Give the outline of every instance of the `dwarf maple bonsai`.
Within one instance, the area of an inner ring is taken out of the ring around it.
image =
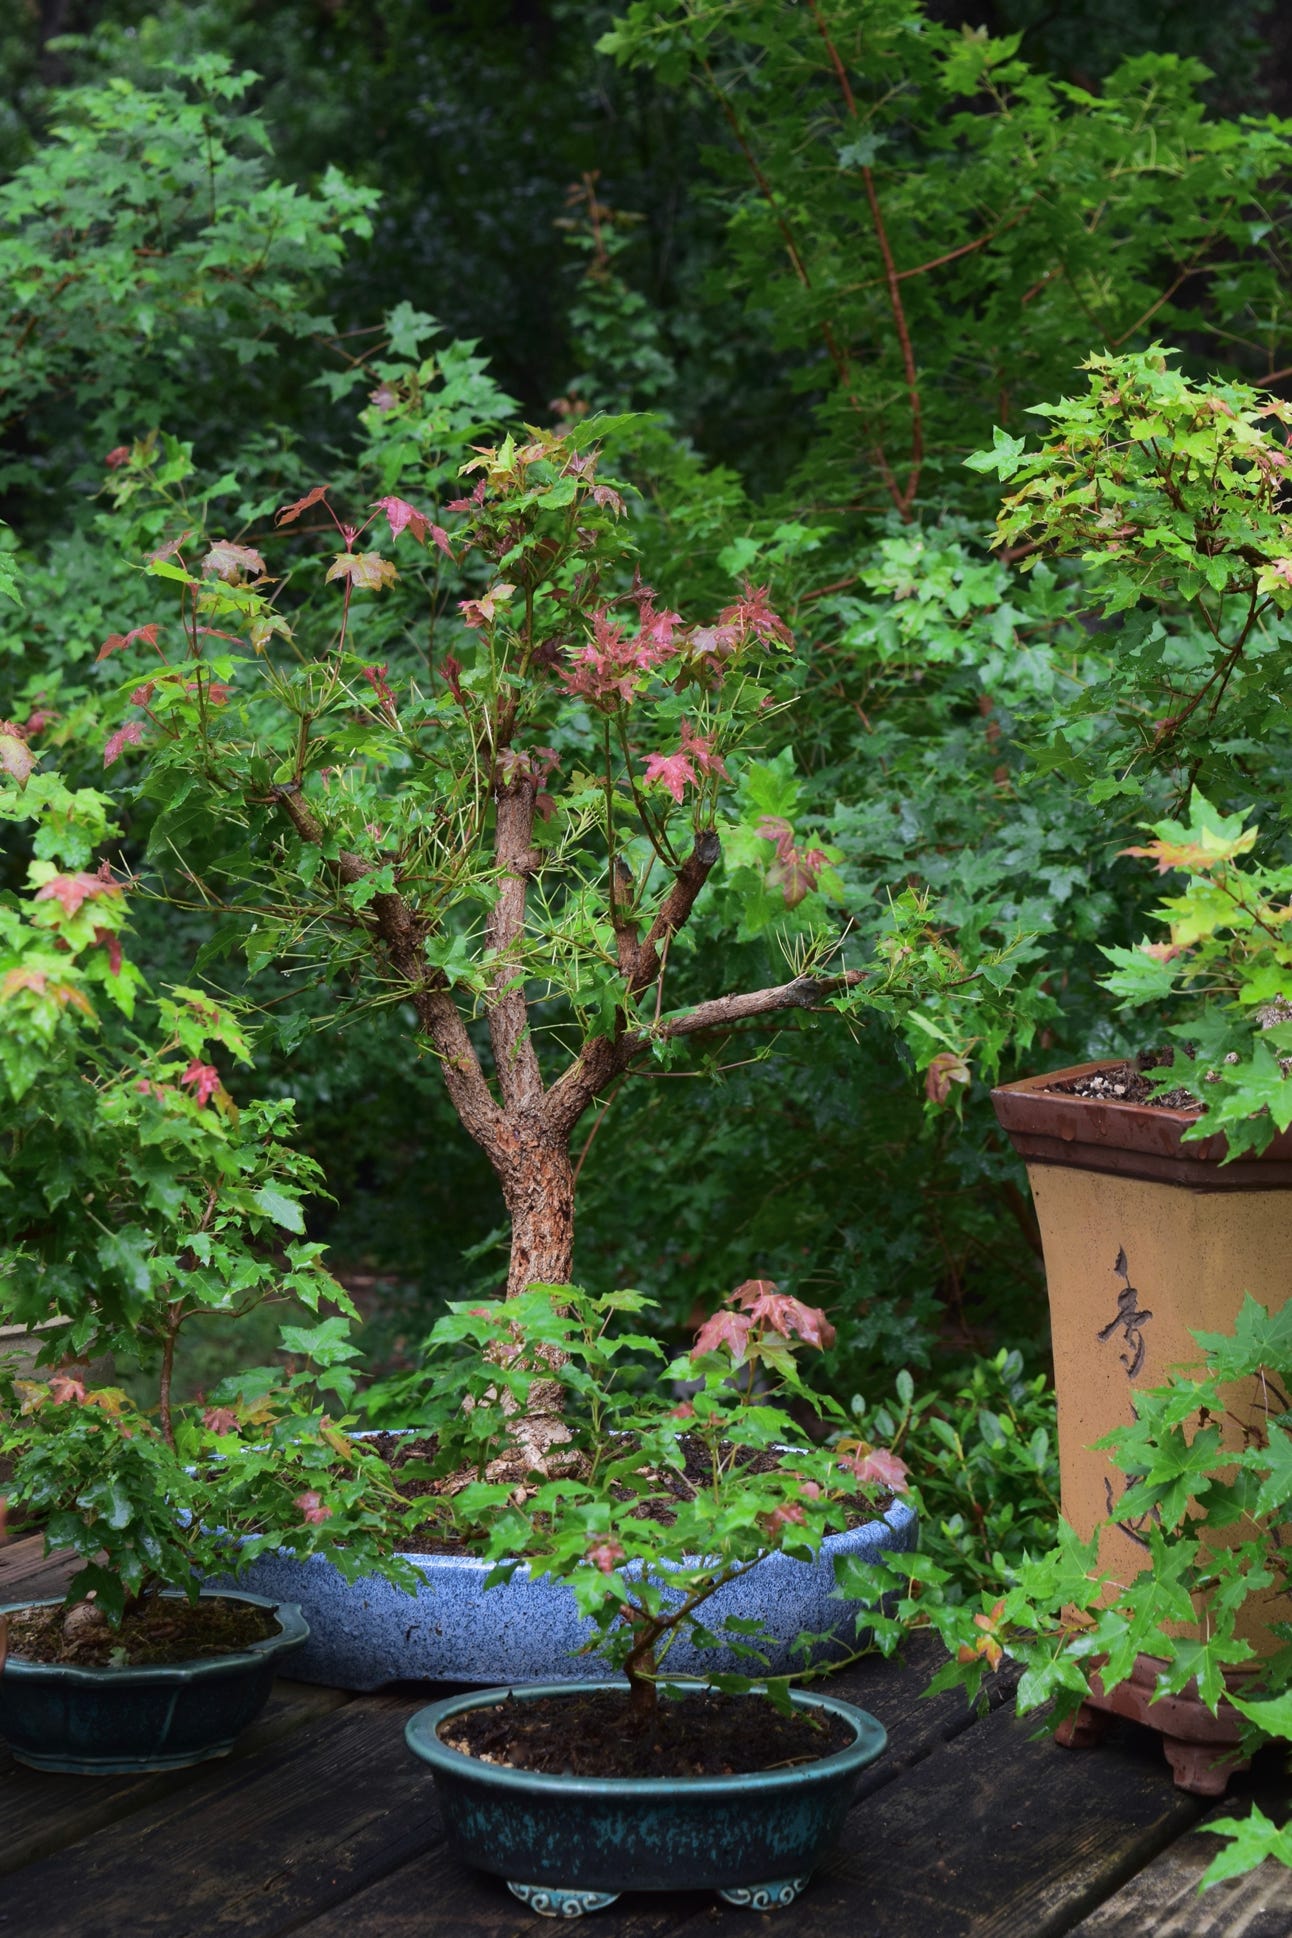
[[[775,986],[680,999],[679,941],[740,817],[729,761],[787,703],[791,637],[763,590],[749,585],[708,624],[687,623],[632,574],[622,489],[601,479],[594,424],[563,433],[531,431],[469,458],[465,492],[437,516],[387,494],[356,525],[320,486],[277,514],[285,560],[273,580],[254,546],[186,534],[152,556],[146,568],[176,599],[175,613],[105,641],[101,655],[143,656],[149,676],[131,672],[104,761],[145,750],[144,789],[160,809],[154,850],[179,849],[203,902],[237,914],[251,962],[296,966],[409,1008],[418,1043],[434,1053],[458,1117],[493,1165],[512,1225],[508,1294],[572,1278],[575,1126],[635,1063],[778,1012],[849,1003],[867,973],[836,965],[837,926],[821,921],[832,877],[827,852],[801,847],[787,823],[764,820],[741,837],[761,858],[760,889],[796,918],[799,974]],[[965,980],[955,952],[926,937],[922,950],[894,948],[869,974],[877,1001],[919,961],[928,980]],[[297,591],[320,534],[330,555],[325,576],[339,596],[330,627]],[[116,488],[138,490],[158,454],[145,442],[121,469]],[[408,554],[401,566],[366,545],[376,522]],[[544,1407],[558,1396],[530,1393],[532,1449],[541,1453]],[[407,604],[412,590],[423,601],[414,633]],[[230,862],[228,827],[246,830]]]

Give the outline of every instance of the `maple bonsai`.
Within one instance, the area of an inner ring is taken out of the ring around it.
[[[323,626],[309,607],[293,615],[255,546],[185,534],[153,554],[145,569],[176,596],[178,624],[153,621],[107,640],[100,654],[147,658],[147,678],[132,670],[104,761],[145,748],[144,791],[158,807],[153,851],[179,850],[202,903],[234,914],[252,965],[305,966],[337,988],[359,983],[368,1001],[409,1004],[417,1043],[435,1056],[456,1114],[493,1165],[512,1225],[508,1294],[572,1279],[575,1127],[633,1066],[776,1013],[889,999],[973,980],[910,895],[893,906],[891,946],[867,972],[841,967],[825,897],[839,888],[827,851],[802,846],[787,821],[743,813],[728,762],[789,700],[792,643],[764,590],[749,585],[708,624],[686,623],[632,574],[622,489],[600,477],[595,423],[477,450],[462,468],[471,481],[437,521],[404,499],[386,494],[356,526],[320,485],[277,514],[294,581],[311,538],[324,534],[340,608],[325,644],[302,643]],[[791,928],[795,974],[773,986],[692,997],[678,967],[688,923],[723,854],[726,832],[751,890]],[[401,575],[392,560],[364,545],[377,520],[403,548],[413,543],[427,601],[417,634],[384,618],[379,600]],[[530,1391],[526,1446],[537,1457],[559,1432],[556,1392]],[[121,455],[117,490],[140,490],[160,462],[153,440]],[[228,828],[243,832],[230,859]]]

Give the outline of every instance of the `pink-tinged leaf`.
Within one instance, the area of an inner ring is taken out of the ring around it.
[[[723,610],[719,616],[719,627],[736,627],[743,638],[751,636],[761,641],[776,640],[787,645],[792,643],[792,635],[788,626],[768,605],[768,587],[753,587],[749,581],[745,581],[742,599]]]
[[[751,1299],[745,1300],[749,1323],[766,1327],[786,1338],[795,1337],[820,1350],[828,1350],[834,1343],[836,1335],[835,1329],[822,1310],[808,1306],[790,1295],[782,1294],[765,1282],[753,1281],[751,1285],[765,1284],[766,1289]]]
[[[593,500],[598,506],[611,509],[616,519],[623,515],[625,508],[622,496],[609,485],[594,485],[591,495]]]
[[[669,1417],[681,1420],[688,1420],[695,1417],[695,1407],[691,1401],[683,1401],[669,1411]]]
[[[164,1101],[169,1093],[169,1086],[144,1078],[136,1082],[134,1088],[137,1093],[152,1097],[159,1101]]]
[[[177,556],[192,533],[191,529],[186,530],[165,543],[148,557],[148,563],[165,563]]]
[[[127,745],[137,745],[141,743],[143,734],[143,726],[138,720],[132,720],[127,722],[110,737],[104,747],[103,763],[105,768],[111,767],[121,755]]]
[[[751,1321],[748,1316],[727,1310],[713,1314],[699,1329],[691,1353],[692,1359],[726,1348],[737,1365],[743,1361],[748,1345]]]
[[[85,901],[107,894],[121,894],[121,886],[103,874],[80,871],[74,874],[62,874],[52,877],[37,890],[33,899],[37,901],[56,900],[68,916],[74,916]]]
[[[375,508],[384,512],[389,522],[392,540],[397,540],[404,529],[409,529],[414,539],[420,544],[424,544],[430,525],[429,518],[407,501],[395,496],[387,496],[375,502]]]
[[[777,1293],[778,1287],[776,1282],[760,1279],[751,1279],[743,1282],[727,1296],[727,1303],[747,1309],[751,1308],[761,1300]]]
[[[121,445],[112,449],[105,455],[104,462],[106,468],[115,469],[120,467],[128,462],[131,454],[131,446]]]
[[[327,581],[348,579],[354,588],[377,591],[394,582],[399,577],[394,563],[373,552],[356,553],[346,552],[337,556],[325,576]]]
[[[931,1061],[925,1073],[925,1094],[928,1101],[937,1107],[945,1104],[950,1097],[953,1084],[966,1085],[971,1081],[971,1072],[968,1063],[958,1051],[944,1051],[938,1053]]]
[[[724,778],[729,777],[724,762],[714,749],[712,737],[695,732],[684,718],[681,723],[681,741],[682,751],[689,756],[700,771]]]
[[[384,414],[395,408],[399,401],[398,393],[387,383],[382,382],[369,395],[369,400],[380,414]]]
[[[785,1526],[802,1525],[806,1522],[806,1511],[799,1501],[789,1501],[780,1505],[762,1518],[762,1523],[771,1537],[776,1537]]]
[[[48,1382],[50,1396],[55,1404],[82,1404],[85,1400],[86,1390],[83,1381],[67,1375],[55,1375]]]
[[[294,1498],[294,1505],[299,1509],[303,1521],[309,1524],[318,1525],[331,1518],[333,1510],[324,1504],[321,1496],[316,1490],[309,1490]]]
[[[590,1564],[606,1575],[612,1574],[625,1559],[625,1551],[619,1543],[607,1540],[594,1545],[588,1549],[585,1558]]]
[[[130,704],[142,708],[146,707],[156,689],[156,682],[149,680],[133,690],[130,696]]]
[[[448,533],[439,525],[431,524],[429,528],[431,538],[440,551],[452,561],[456,562]]]
[[[464,707],[465,701],[460,679],[463,664],[450,653],[445,656],[440,669],[441,674],[458,705]]]
[[[895,1492],[905,1491],[909,1486],[909,1469],[900,1458],[887,1449],[874,1449],[845,1455],[840,1462],[840,1467],[852,1474],[860,1485],[875,1485],[885,1487]]]
[[[234,584],[242,584],[247,575],[260,576],[266,571],[262,555],[254,548],[225,541],[215,541],[200,562],[203,574]]]
[[[219,1436],[224,1436],[238,1432],[240,1423],[238,1414],[232,1409],[225,1407],[208,1407],[203,1411],[202,1418],[203,1428]]]
[[[142,643],[156,648],[160,629],[158,621],[135,629],[124,635],[112,634],[103,643],[96,656],[96,663],[105,659],[115,652],[126,649],[136,643]]]
[[[329,486],[317,486],[300,499],[288,506],[283,508],[276,514],[275,523],[280,526],[294,522],[305,510],[325,500]]]
[[[198,1106],[203,1106],[220,1086],[219,1071],[213,1066],[207,1065],[195,1058],[190,1063],[179,1079],[181,1085],[191,1088]]]
[[[662,785],[679,804],[683,801],[683,790],[686,785],[698,786],[697,776],[690,760],[685,753],[679,752],[670,756],[651,754],[645,758],[645,785]]]
[[[467,625],[475,629],[494,624],[497,606],[508,601],[517,588],[512,584],[500,581],[478,600],[459,601],[459,608]]]
[[[96,926],[93,933],[93,940],[95,944],[104,948],[108,958],[110,974],[115,977],[120,974],[122,963],[122,946],[119,936],[113,931]]]
[[[37,995],[44,995],[48,979],[45,972],[32,969],[16,968],[9,971],[0,982],[0,1000],[6,1000],[23,989]]]
[[[25,731],[28,736],[36,736],[43,732],[58,716],[53,710],[37,707],[28,717],[25,723]]]
[[[19,791],[23,791],[36,764],[36,760],[27,743],[26,730],[15,723],[0,720],[0,773],[7,775],[16,782]]]

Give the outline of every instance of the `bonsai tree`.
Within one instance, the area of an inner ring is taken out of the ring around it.
[[[812,1560],[826,1534],[876,1519],[893,1494],[907,1487],[907,1466],[889,1450],[859,1439],[844,1408],[810,1388],[797,1364],[801,1351],[826,1352],[835,1336],[825,1313],[783,1293],[770,1281],[747,1281],[699,1328],[691,1351],[672,1359],[643,1328],[654,1302],[630,1289],[596,1297],[573,1286],[535,1286],[507,1305],[453,1306],[431,1332],[419,1423],[436,1434],[432,1473],[442,1477],[438,1513],[498,1565],[490,1582],[507,1580],[518,1565],[567,1581],[595,1632],[589,1646],[628,1681],[630,1715],[638,1728],[650,1727],[670,1649],[683,1636],[700,1648],[734,1650],[758,1676],[766,1646],[796,1639],[770,1636],[759,1621],[713,1613],[715,1596],[778,1552]],[[534,1475],[524,1486],[495,1470],[513,1418],[528,1411],[529,1390],[547,1363],[565,1390],[576,1471],[555,1479]],[[505,1351],[515,1325],[530,1346],[529,1363]],[[723,1688],[749,1686],[746,1678],[718,1676]],[[811,1667],[806,1636],[799,1669]]]
[[[144,749],[143,792],[157,812],[153,853],[180,852],[195,902],[233,918],[249,959],[407,1008],[416,1049],[434,1056],[459,1119],[495,1170],[512,1228],[507,1294],[572,1276],[575,1129],[633,1068],[785,1013],[867,1003],[910,1009],[922,994],[936,1016],[912,1032],[937,1059],[940,1094],[968,1076],[962,1041],[934,1019],[974,977],[910,891],[894,901],[872,966],[845,967],[827,902],[842,892],[829,855],[782,818],[753,815],[740,790],[739,756],[775,722],[793,693],[792,639],[762,588],[749,585],[704,623],[684,619],[632,573],[623,489],[601,477],[595,423],[560,432],[526,431],[467,459],[463,494],[436,513],[388,493],[359,516],[319,485],[276,516],[288,555],[272,580],[261,551],[241,541],[192,537],[190,504],[175,501],[170,520],[191,525],[151,555],[144,569],[168,596],[169,614],[109,637],[100,655],[131,661],[104,764]],[[743,935],[779,925],[794,973],[768,987],[696,989],[690,940],[696,910],[727,845],[744,902]],[[176,467],[151,438],[122,456],[115,491],[164,493]],[[407,599],[393,628],[379,613],[404,568],[372,546],[377,528],[414,561],[421,611],[411,633]],[[329,631],[297,587],[321,538],[336,606]],[[531,1390],[525,1436],[533,1456],[556,1434],[554,1391]],[[387,383],[378,408],[394,418],[414,404]]]
[[[7,815],[38,822],[28,895],[0,903],[0,1091],[5,1103],[5,1197],[0,1243],[0,1313],[29,1325],[59,1315],[30,1377],[0,1366],[0,1449],[12,1462],[10,1502],[39,1519],[49,1548],[71,1548],[84,1563],[69,1588],[65,1635],[72,1647],[112,1648],[106,1629],[147,1610],[164,1587],[196,1599],[203,1576],[234,1571],[269,1547],[327,1553],[350,1576],[385,1563],[395,1502],[388,1470],[343,1431],[354,1386],[348,1297],[323,1266],[320,1245],[305,1240],[302,1201],[321,1187],[317,1166],[291,1149],[291,1100],[234,1103],[219,1066],[250,1062],[249,1044],[234,1013],[193,988],[153,997],[123,948],[128,897],[109,867],[76,867],[108,832],[102,795],[65,788],[55,774],[20,774],[25,743],[9,724],[0,729],[7,784],[0,794]],[[200,1316],[235,1325],[261,1305],[291,1299],[319,1319],[281,1331],[292,1365],[250,1366],[197,1401],[180,1403],[175,1386],[176,1348],[186,1328]],[[91,1368],[113,1361],[123,1384],[94,1384]]]

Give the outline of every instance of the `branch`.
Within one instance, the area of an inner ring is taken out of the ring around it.
[[[497,900],[488,917],[485,930],[486,945],[498,960],[488,1000],[488,1024],[496,1071],[505,1109],[510,1112],[536,1106],[543,1096],[541,1072],[530,1032],[527,1004],[523,988],[507,986],[516,982],[520,967],[516,951],[524,936],[527,887],[533,864],[531,844],[535,806],[535,788],[521,779],[511,786],[500,786],[496,791],[495,858],[498,867]]]
[[[370,904],[370,932],[381,943],[393,968],[406,984],[420,1025],[439,1055],[446,1088],[461,1122],[496,1167],[514,1140],[503,1114],[492,1097],[466,1027],[441,973],[428,963],[425,952],[426,929],[401,894],[390,892],[374,894]],[[276,787],[273,799],[286,815],[301,840],[323,847],[326,830],[295,788]],[[353,885],[375,872],[373,866],[351,851],[342,850],[326,864],[342,886]]]
[[[646,990],[661,973],[663,951],[674,934],[685,924],[700,893],[721,854],[721,842],[716,830],[708,829],[696,834],[694,847],[675,877],[644,939],[634,946],[629,935],[618,936],[620,962],[628,965],[624,978],[628,1003]],[[567,1137],[593,1099],[626,1065],[633,1053],[620,1055],[628,1027],[621,1013],[614,1036],[599,1036],[585,1043],[574,1060],[548,1090],[543,1112],[554,1135]]]
[[[631,1044],[633,1056],[654,1040],[668,1040],[732,1026],[747,1020],[785,1010],[814,1008],[826,996],[856,987],[867,980],[866,972],[851,970],[829,977],[802,976],[782,985],[710,999],[675,1017],[665,1018],[648,1033],[642,1032],[625,1038],[625,1044]]]

